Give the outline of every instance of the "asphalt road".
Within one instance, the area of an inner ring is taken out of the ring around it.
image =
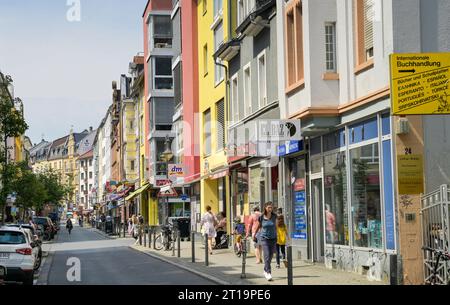
[[[127,247],[135,241],[131,239],[106,239],[100,234],[89,228],[83,228],[75,225],[70,236],[63,226],[57,236],[54,243],[47,245],[53,253],[52,258],[44,263],[49,265],[42,268],[49,270],[47,275],[48,285],[214,285],[214,283],[196,275],[131,249]]]

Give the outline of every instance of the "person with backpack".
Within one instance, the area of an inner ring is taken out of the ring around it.
[[[260,241],[260,237],[257,233],[258,228],[260,223],[259,224],[259,219],[261,215],[260,209],[257,205],[256,207],[254,207],[252,215],[251,214],[250,219],[248,227],[246,234],[246,239],[251,233],[252,240],[254,241],[256,264],[260,264],[262,263],[261,254],[262,249]]]
[[[264,274],[265,278],[269,281],[273,280],[271,273],[271,262],[276,250],[277,236],[276,224],[277,220],[277,215],[273,211],[273,206],[272,202],[267,202],[265,205],[263,214],[259,218],[259,225],[257,230],[260,234],[260,243],[261,243],[264,256]]]

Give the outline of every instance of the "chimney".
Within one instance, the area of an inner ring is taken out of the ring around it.
[[[91,125],[89,128],[90,133],[91,132],[93,131],[93,127]]]

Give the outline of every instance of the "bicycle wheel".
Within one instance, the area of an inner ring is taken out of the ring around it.
[[[160,234],[156,237],[155,241],[154,246],[155,249],[159,251],[159,250],[163,249],[164,245],[163,237],[162,234]]]

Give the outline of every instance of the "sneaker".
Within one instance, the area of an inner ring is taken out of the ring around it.
[[[277,269],[280,269],[280,265],[278,263],[276,266]]]
[[[269,273],[265,272],[264,273],[265,278],[269,281],[271,280],[271,275]]]

